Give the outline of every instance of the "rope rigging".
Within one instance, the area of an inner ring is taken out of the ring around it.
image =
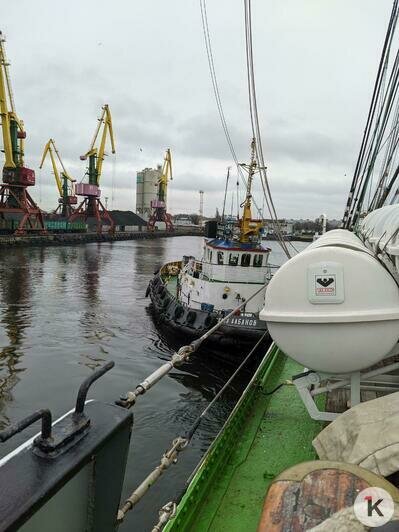
[[[209,69],[216,103],[223,131],[232,157],[236,165],[237,171],[245,189],[246,189],[247,185],[246,179],[240,166],[230,134],[225,116],[219,89],[214,62],[207,13],[206,4],[206,0],[200,0],[201,17],[204,37]],[[261,214],[260,210],[254,200],[254,204],[260,216]]]
[[[245,0],[245,19],[246,41],[247,70],[250,111],[253,138],[255,138],[256,146],[256,154],[257,162],[260,173],[260,180],[268,211],[279,243],[287,257],[291,257],[287,244],[284,239],[272,197],[265,166],[258,115],[255,85],[252,44],[251,5],[250,0]],[[236,165],[238,174],[246,189],[247,183],[239,162],[231,139],[224,112],[219,89],[215,68],[211,43],[206,6],[206,0],[200,0],[201,17],[207,56],[214,94],[221,123],[231,154]],[[253,202],[261,218],[263,221],[263,211],[258,206],[254,200]]]
[[[258,111],[256,95],[256,90],[253,55],[252,32],[251,0],[244,0],[245,14],[246,53],[247,61],[247,71],[248,91],[250,114],[253,138],[255,139],[255,145],[257,162],[265,201],[272,222],[280,245],[288,258],[292,257],[284,239],[272,197],[265,164],[263,150],[261,134],[258,115]]]
[[[399,171],[399,167],[396,167],[396,157],[399,141],[399,101],[398,97],[399,79],[399,46],[394,54],[391,53],[399,14],[399,7],[398,0],[394,0],[382,50],[363,136],[350,189],[342,222],[342,226],[349,229],[353,228],[359,220],[360,215],[383,206],[392,194]],[[376,172],[379,176],[375,185],[373,181],[373,177]],[[385,146],[385,153],[381,158],[380,154]],[[369,200],[365,199],[369,190]],[[392,62],[391,55],[395,55]]]
[[[201,422],[230,385],[236,377],[245,366],[253,354],[254,354],[268,332],[266,331],[253,347],[238,367],[212,399],[212,400],[195,420],[183,436],[179,436],[173,440],[171,447],[164,453],[158,466],[153,470],[146,477],[126,500],[121,509],[118,511],[117,522],[120,523],[124,520],[125,515],[136,505],[170,465],[176,463],[179,453],[185,449],[191,441]],[[161,530],[165,518],[169,519],[171,515],[171,510],[176,508],[177,502],[170,502],[161,509],[160,515],[161,521],[153,530]],[[162,517],[164,512],[166,512],[166,517]]]
[[[262,291],[267,288],[267,282],[254,292],[251,296],[241,303],[209,329],[203,335],[192,342],[188,345],[181,347],[172,357],[170,361],[165,363],[147,377],[145,380],[138,384],[134,390],[128,392],[115,403],[125,408],[130,408],[135,404],[138,397],[144,394],[156,384],[161,379],[170,372],[172,368],[176,367],[186,361],[193,352],[197,351],[204,341],[208,338],[226,322],[230,318],[234,316],[237,312]]]

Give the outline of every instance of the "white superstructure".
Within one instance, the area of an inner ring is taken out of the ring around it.
[[[227,242],[221,239],[204,240],[204,250],[202,260],[188,259],[179,276],[179,297],[182,302],[194,309],[201,309],[205,305],[212,306],[214,310],[220,310],[233,309],[250,297],[260,286],[265,284],[270,277],[270,270],[268,260],[270,249],[250,244],[241,244],[237,242]],[[260,292],[257,297],[251,300],[245,308],[245,312],[258,313],[263,306],[264,298],[264,292]]]

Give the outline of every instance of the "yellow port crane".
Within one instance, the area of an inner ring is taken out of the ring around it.
[[[112,153],[115,154],[115,146],[111,112],[108,105],[106,103],[102,108],[102,113],[98,121],[94,136],[89,149],[84,155],[80,156],[81,161],[89,159],[89,164],[87,172],[88,178],[88,183],[77,183],[75,189],[77,195],[84,196],[85,198],[75,211],[69,218],[71,222],[79,218],[83,218],[86,222],[91,218],[96,219],[97,228],[97,232],[102,233],[103,221],[108,223],[110,226],[109,232],[114,232],[115,224],[110,214],[101,202],[100,198],[101,192],[99,187],[103,163],[106,154],[105,151],[108,137],[110,141]],[[98,147],[95,145],[100,138]]]
[[[73,205],[77,205],[77,197],[74,191],[74,184],[76,180],[71,177],[67,171],[55,144],[55,142],[51,137],[47,143],[46,143],[39,168],[42,168],[47,155],[49,155],[51,162],[55,179],[59,194],[59,204],[57,208],[54,212],[55,215],[59,213],[63,216],[68,217],[73,213]],[[57,160],[61,168],[60,172],[57,166]]]
[[[171,215],[166,211],[167,207],[166,204],[168,181],[173,180],[171,151],[168,147],[166,151],[160,177],[158,178],[157,189],[157,199],[151,201],[151,206],[152,212],[148,221],[148,229],[152,231],[154,230],[156,222],[161,221],[165,223],[166,229],[168,231],[173,231],[174,228]]]
[[[15,216],[20,220],[15,234],[24,234],[26,230],[46,232],[44,227],[42,213],[27,191],[27,187],[35,185],[35,174],[33,170],[24,166],[24,141],[26,137],[23,121],[19,119],[16,112],[9,70],[9,63],[6,56],[4,34],[0,31],[0,106],[1,126],[5,158],[0,189],[0,220]]]

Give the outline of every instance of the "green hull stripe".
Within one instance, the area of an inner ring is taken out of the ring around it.
[[[270,390],[283,381],[302,371],[302,367],[281,353],[273,344],[252,382],[229,417],[225,425],[195,473],[187,490],[178,507],[175,518],[170,521],[164,530],[171,531],[197,531],[228,532],[256,531],[262,508],[265,495],[272,480],[285,469],[297,463],[316,458],[311,444],[312,439],[323,428],[321,423],[310,419],[293,385],[284,386],[272,396],[265,396],[261,389]]]

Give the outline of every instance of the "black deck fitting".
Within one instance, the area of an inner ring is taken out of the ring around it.
[[[33,413],[15,424],[0,432],[0,442],[4,442],[16,434],[20,432],[40,419],[42,420],[41,437],[42,441],[51,438],[52,420],[52,416],[50,410],[46,409],[42,409]]]
[[[111,369],[115,365],[115,361],[110,361],[87,378],[81,385],[79,389],[77,397],[75,410],[74,415],[76,416],[80,416],[84,413],[84,408],[88,391],[90,387],[94,382]]]

